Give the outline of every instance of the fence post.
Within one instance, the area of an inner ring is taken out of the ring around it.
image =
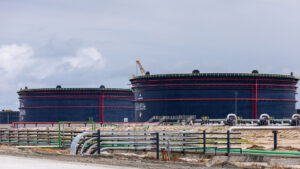
[[[8,130],[8,142],[10,145],[11,139],[10,141],[11,136],[10,138],[11,134],[10,136],[11,130]]]
[[[26,137],[27,145],[29,145],[29,132],[27,128],[26,133]]]
[[[159,134],[157,131],[156,136],[156,159],[159,160]]]
[[[271,132],[274,134],[274,150],[278,149],[277,148],[277,133],[279,133],[275,130]]]
[[[185,136],[186,138],[186,134],[184,133],[183,133],[183,141],[184,143],[186,141]],[[183,143],[183,146],[182,153],[186,152],[185,151],[184,147],[187,145]],[[185,132],[185,129],[182,131]]]
[[[229,155],[230,151],[230,138],[231,140],[230,136],[230,132],[228,129],[227,134],[227,155]]]
[[[61,140],[61,123],[59,120],[58,125],[58,137],[59,147],[61,148],[62,147]]]
[[[19,128],[17,131],[17,144],[19,144],[20,139],[19,132]]]
[[[49,145],[51,145],[50,136],[50,131],[48,129],[47,134],[48,138],[47,139]],[[72,138],[71,137],[71,139],[72,139]]]
[[[206,132],[207,131],[203,130],[203,153],[207,152],[206,151]]]
[[[36,130],[36,144],[40,143],[39,142],[39,130]]]
[[[101,146],[100,141],[101,143],[101,139],[100,136],[101,138],[100,134],[100,130],[97,130],[97,152],[99,156],[101,150]]]

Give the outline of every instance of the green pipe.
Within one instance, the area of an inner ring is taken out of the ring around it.
[[[281,155],[279,154],[285,155],[283,154],[288,155],[300,155],[300,152],[294,152],[278,151],[273,151],[257,150],[242,150],[242,153],[248,153],[263,154],[277,154]],[[217,149],[216,151],[221,152],[227,152],[227,149]],[[230,152],[240,152],[240,150],[238,149],[230,149]],[[208,151],[215,151],[214,149],[205,149]]]
[[[242,152],[251,153],[256,153],[271,154],[280,154],[295,155],[300,155],[300,152],[293,152],[279,151],[271,151],[257,150],[242,150]]]
[[[96,123],[92,121],[87,121],[89,122],[85,121],[59,121],[58,124],[58,138],[59,146],[62,147],[62,143],[61,132],[61,122],[63,126],[63,131],[64,129],[64,124],[67,123],[87,123],[92,124],[92,131],[95,131],[96,129]]]
[[[280,154],[295,155],[300,155],[300,152],[294,152],[278,151],[274,151],[258,150],[242,150],[242,153],[249,153],[264,154]],[[240,152],[240,150],[236,149],[231,149],[230,152]],[[228,150],[226,149],[217,149],[217,151],[225,152]]]
[[[15,147],[21,149],[30,148],[60,148],[60,146],[56,145],[52,146],[17,146]]]
[[[2,142],[0,142],[1,143],[28,143],[28,141],[25,140],[23,141],[9,140],[11,141],[6,140],[2,140]],[[29,144],[30,143],[34,143],[38,144],[39,143],[43,143],[47,144],[49,142],[45,142],[37,141],[39,142],[35,141],[29,141]],[[55,144],[55,145],[59,143],[57,142],[53,142],[49,144]]]

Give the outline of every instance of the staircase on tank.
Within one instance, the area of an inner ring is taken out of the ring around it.
[[[188,123],[192,120],[195,120],[196,119],[196,115],[179,115],[177,116],[153,116],[147,121],[145,121],[149,123],[153,122],[157,122],[161,123],[167,121],[179,120],[184,121],[187,123]]]

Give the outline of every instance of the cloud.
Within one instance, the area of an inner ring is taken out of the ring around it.
[[[81,48],[77,50],[76,56],[69,57],[65,57],[62,59],[63,63],[65,63],[69,64],[72,68],[72,69],[83,68],[101,68],[105,67],[105,59],[97,49],[93,47],[89,47],[85,48]]]
[[[24,71],[24,69],[31,67],[35,62],[35,58],[33,57],[34,53],[34,50],[28,45],[24,44],[20,45],[16,44],[11,44],[13,45],[6,45],[0,46],[0,69],[3,73],[2,77],[5,76],[5,77],[10,79],[14,78]]]
[[[54,74],[63,72],[66,73],[74,71],[88,68],[89,69],[94,69],[98,70],[104,68],[106,64],[105,59],[99,51],[94,47],[79,48],[74,56],[63,56],[58,58],[41,58],[34,56],[34,50],[31,46],[24,44],[20,45],[16,44],[9,45],[0,46],[0,70],[5,78],[12,79],[17,78],[20,74],[32,76],[31,78],[39,79],[43,79]]]
[[[0,83],[0,107],[17,107],[18,103],[17,102],[16,91],[22,87],[27,86],[40,88],[41,87],[48,87],[52,83],[66,83],[70,82],[72,84],[74,81],[73,77],[83,72],[92,72],[90,74],[94,74],[106,66],[105,58],[96,47],[84,47],[75,49],[74,55],[70,54],[69,56],[65,55],[52,57],[41,57],[38,50],[35,52],[34,48],[27,44],[9,44],[0,46],[0,72],[2,83]],[[8,98],[7,96],[12,96]]]
[[[74,56],[65,56],[52,58],[48,57],[49,58],[38,59],[37,64],[34,69],[31,73],[32,76],[40,80],[44,79],[52,75],[62,74],[66,74],[74,72],[81,71],[86,69],[91,70],[91,69],[95,70],[99,70],[103,69],[106,65],[106,63],[105,59],[96,47],[86,47],[84,48],[79,48]]]

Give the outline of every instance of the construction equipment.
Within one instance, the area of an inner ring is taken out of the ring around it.
[[[146,71],[145,70],[141,64],[139,60],[136,60],[136,62],[139,68],[141,73],[143,76],[146,75]]]

